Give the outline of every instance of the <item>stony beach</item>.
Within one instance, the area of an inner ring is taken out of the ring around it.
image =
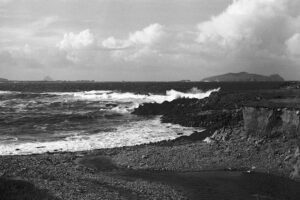
[[[225,131],[221,137],[209,144],[202,141],[189,141],[187,138],[175,141],[168,141],[140,146],[98,150],[88,152],[58,153],[51,153],[38,155],[18,156],[2,156],[0,161],[2,180],[26,181],[35,185],[22,193],[37,194],[37,199],[199,199],[195,194],[201,193],[204,199],[216,199],[222,195],[229,199],[254,199],[255,192],[262,196],[266,196],[270,199],[296,199],[300,195],[298,191],[292,189],[300,186],[298,182],[287,179],[292,171],[292,165],[296,159],[293,154],[296,141],[285,141],[284,138],[279,138],[275,141],[261,141],[254,138],[242,138],[226,134],[230,132]],[[269,193],[254,186],[258,183],[266,188],[266,179],[249,182],[244,176],[255,175],[255,172],[263,172],[272,184],[269,186],[271,191],[286,182],[288,189],[280,187],[278,193]],[[194,181],[185,182],[186,176],[197,177]],[[14,196],[21,192],[20,188],[28,189],[21,184],[17,193],[9,195]],[[227,194],[221,189],[230,183]],[[10,199],[3,195],[0,199]],[[238,128],[231,133],[239,132]],[[43,192],[39,190],[47,191],[48,196]],[[238,185],[240,180],[244,185]],[[231,196],[233,191],[236,196]],[[228,140],[223,139],[228,136]],[[236,177],[231,180],[231,176]]]

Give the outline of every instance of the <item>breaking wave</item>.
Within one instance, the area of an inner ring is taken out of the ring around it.
[[[183,127],[179,125],[165,124],[160,123],[159,117],[154,119],[134,122],[118,127],[116,131],[112,131],[102,132],[90,135],[78,132],[66,134],[64,135],[71,135],[60,140],[54,141],[33,141],[27,142],[23,141],[15,142],[0,141],[0,155],[21,155],[36,154],[50,152],[58,152],[69,151],[69,152],[90,150],[104,148],[113,148],[117,147],[138,145],[153,142],[158,142],[164,140],[171,140],[176,138],[180,135],[185,136],[191,135],[195,131],[203,131],[200,129],[189,127]]]
[[[192,88],[191,90],[184,92],[173,90],[169,90],[164,94],[144,94],[128,92],[122,92],[110,90],[100,90],[73,92],[32,92],[0,91],[0,155],[10,155],[40,153],[62,151],[77,151],[128,146],[164,140],[174,139],[182,135],[191,135],[196,129],[167,124],[161,124],[159,117],[152,119],[129,114],[142,103],[161,103],[165,101],[171,101],[178,98],[193,98],[202,99],[209,96],[213,92],[217,92],[221,88],[205,91],[200,90],[197,88]]]
[[[99,90],[79,92],[57,93],[46,93],[49,94],[53,94],[63,96],[67,99],[72,100],[100,101],[114,102],[121,103],[127,103],[113,108],[111,111],[122,113],[127,113],[133,111],[133,109],[137,108],[140,104],[145,103],[162,103],[165,101],[169,102],[179,98],[191,98],[202,99],[208,97],[212,92],[217,92],[221,89],[218,88],[206,91],[203,91],[197,88],[193,88],[186,92],[181,92],[171,89],[172,90],[167,90],[165,95],[155,94],[137,94],[129,92],[123,92],[125,93],[115,91],[107,90]]]
[[[196,88],[192,88],[191,90],[185,93],[186,92],[181,92],[171,89],[172,90],[167,90],[165,95],[152,94],[150,93],[147,95],[142,94],[138,94],[127,92],[124,93],[105,90],[106,91],[90,91],[86,92],[64,93],[56,93],[54,94],[67,95],[73,95],[75,98],[87,100],[99,100],[120,101],[133,101],[148,102],[152,102],[161,103],[165,101],[173,101],[174,99],[181,98],[194,98],[201,99],[209,96],[212,92],[216,92],[220,90],[220,88],[209,90],[205,92]]]

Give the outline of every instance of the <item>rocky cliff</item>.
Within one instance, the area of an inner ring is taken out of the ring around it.
[[[300,112],[297,107],[289,108],[285,108],[279,107],[275,108],[259,107],[243,107],[243,115],[244,129],[248,136],[252,137],[268,139],[277,138],[284,138],[284,141],[291,140],[295,140],[296,146],[290,157],[286,157],[285,161],[286,160],[290,160],[289,163],[292,167],[292,170],[290,174],[291,178],[300,180]],[[283,149],[286,151],[290,151],[290,149]],[[293,148],[292,146],[288,148]]]
[[[243,110],[243,115],[244,127],[246,131],[249,135],[255,135],[261,137],[274,137],[279,134],[283,134],[287,137],[295,137],[299,134],[300,128],[300,119],[299,115],[300,113],[298,109],[284,108],[275,108],[253,107],[244,107]]]
[[[209,136],[207,141],[211,141],[220,147],[220,151],[229,152],[231,157],[227,161],[222,152],[219,156],[226,161],[237,163],[241,166],[248,168],[254,166],[269,170],[275,170],[283,172],[286,176],[290,174],[292,178],[300,180],[300,107],[300,90],[274,90],[261,92],[257,91],[252,92],[224,93],[213,93],[208,97],[204,99],[177,99],[171,102],[165,102],[161,104],[153,103],[147,103],[142,105],[132,113],[142,115],[162,115],[161,122],[173,123],[180,124],[184,126],[193,126],[206,128],[205,135]],[[240,155],[244,155],[242,160]]]

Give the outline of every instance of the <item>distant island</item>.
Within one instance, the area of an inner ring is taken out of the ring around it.
[[[268,81],[270,82],[275,81],[284,81],[284,80],[280,75],[276,74],[275,74],[268,76],[261,75],[257,74],[253,74],[245,72],[242,72],[238,73],[229,73],[221,75],[215,76],[210,77],[202,79],[202,81],[207,82],[247,82],[258,81],[256,82],[263,81],[261,82]]]
[[[9,80],[4,78],[0,78],[0,82],[8,82]]]
[[[44,77],[43,81],[55,81],[49,76],[45,76],[47,77]]]

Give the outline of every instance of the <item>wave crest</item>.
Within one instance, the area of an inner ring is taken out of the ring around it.
[[[111,111],[123,114],[132,112],[136,108],[143,103],[162,103],[165,101],[169,102],[179,98],[191,98],[202,99],[209,96],[213,92],[217,92],[221,89],[218,88],[206,91],[203,91],[195,87],[186,92],[182,92],[172,89],[166,91],[165,95],[157,94],[138,94],[130,92],[121,92],[109,90],[98,90],[75,92],[57,92],[35,93],[31,93],[21,94],[22,96],[18,96],[19,94],[18,92],[6,91],[0,91],[0,95],[5,95],[9,94],[14,95],[13,99],[17,98],[22,100],[30,98],[34,99],[38,98],[40,102],[52,104],[54,103],[83,101],[92,102],[115,103],[117,106],[107,109]],[[21,105],[21,101],[17,106]]]
[[[171,89],[172,90],[167,90],[165,95],[154,94],[148,93],[150,94],[137,94],[129,92],[119,92],[107,90],[91,91],[78,92],[70,93],[53,93],[57,95],[62,95],[71,96],[75,98],[75,99],[90,100],[98,101],[100,100],[105,101],[128,102],[132,102],[130,101],[141,103],[148,102],[152,102],[161,103],[165,101],[172,101],[178,98],[193,98],[202,99],[209,96],[213,92],[217,92],[221,89],[219,88],[206,91],[205,92],[197,88],[192,88],[190,91],[186,92],[181,92]]]
[[[100,101],[115,102],[120,104],[116,107],[110,110],[114,112],[122,113],[122,114],[131,112],[141,104],[144,103],[162,103],[165,101],[169,102],[179,98],[191,98],[202,99],[208,97],[212,92],[217,92],[221,89],[218,88],[206,91],[203,91],[195,87],[190,90],[186,92],[182,92],[171,89],[172,90],[167,90],[165,95],[154,94],[148,93],[150,94],[137,94],[129,92],[119,92],[107,90],[95,91],[78,92],[72,93],[62,93],[59,95],[66,95],[78,100],[96,101]]]

